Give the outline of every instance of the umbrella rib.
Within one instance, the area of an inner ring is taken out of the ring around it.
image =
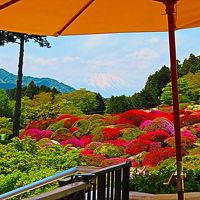
[[[78,11],[66,25],[58,31],[57,30],[56,35],[61,35],[64,30],[68,28],[82,13],[96,0],[90,0],[85,6],[81,8],[82,9]]]
[[[0,10],[2,10],[18,2],[19,1],[21,0],[11,0],[1,5],[0,6]]]

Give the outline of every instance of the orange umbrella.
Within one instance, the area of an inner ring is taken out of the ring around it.
[[[91,34],[106,33],[133,32],[144,32],[167,31],[169,32],[169,39],[172,83],[173,91],[173,99],[174,119],[176,142],[177,174],[177,179],[178,199],[183,200],[183,187],[182,166],[181,143],[179,109],[176,62],[176,52],[174,31],[180,29],[196,27],[200,26],[200,0],[114,0],[59,0],[55,1],[51,0],[47,1],[48,0],[0,0],[0,29],[9,31],[45,35],[50,35],[54,36],[63,35]]]
[[[175,8],[175,23],[176,29],[182,29],[200,26],[200,0],[141,0],[59,0],[55,1],[51,0],[36,0],[32,1],[28,0],[0,0],[0,26],[1,30],[8,30],[16,32],[28,33],[44,35],[62,35],[85,34],[106,33],[129,32],[144,32],[167,31],[167,16],[165,10],[165,8],[161,2],[173,2],[177,1]]]

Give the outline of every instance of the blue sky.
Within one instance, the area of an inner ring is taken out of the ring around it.
[[[38,77],[47,77],[52,78],[76,88],[85,88],[92,91],[101,93],[105,97],[115,96],[124,94],[128,96],[140,91],[145,85],[148,76],[158,70],[164,65],[169,66],[169,58],[168,37],[168,33],[128,33],[126,34],[114,34],[96,35],[74,36],[52,37],[48,37],[52,47],[51,49],[41,48],[37,44],[31,43],[27,43],[25,48],[24,69],[24,75]],[[176,32],[177,57],[181,62],[192,53],[196,55],[200,55],[200,28],[183,30]],[[18,44],[10,44],[0,48],[0,67],[12,73],[17,74],[17,69],[19,50]]]

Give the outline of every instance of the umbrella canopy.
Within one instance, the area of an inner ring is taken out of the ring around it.
[[[164,5],[157,1],[161,1],[165,2],[167,0],[59,0],[55,1],[51,0],[36,0],[32,1],[28,0],[0,0],[0,25],[1,30],[7,30],[15,32],[30,33],[44,35],[63,35],[86,34],[107,33],[130,32],[142,32],[167,31],[167,17]],[[180,29],[196,27],[200,26],[200,0],[180,0],[176,2],[175,11],[176,16],[175,21],[176,30]]]

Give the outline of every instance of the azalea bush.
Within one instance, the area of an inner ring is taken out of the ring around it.
[[[174,160],[176,151],[175,148],[175,132],[173,122],[173,116],[170,110],[166,112],[158,110],[147,111],[139,110],[131,110],[120,114],[104,115],[97,114],[89,115],[82,115],[62,114],[52,119],[44,119],[33,121],[26,125],[24,129],[20,131],[20,136],[6,145],[0,146],[0,157],[3,159],[0,162],[0,172],[7,183],[1,184],[2,188],[16,188],[24,181],[18,182],[23,179],[26,184],[25,178],[29,173],[32,177],[32,168],[38,172],[38,176],[42,178],[49,174],[77,165],[100,166],[104,167],[109,166],[130,160],[135,171],[139,171],[135,168],[145,167],[148,172],[144,175],[138,175],[138,173],[133,173],[131,185],[131,189],[138,191],[151,192],[159,193],[175,191],[176,186],[172,186],[168,191],[163,185],[160,189],[155,188],[172,174],[177,167],[168,163],[169,167],[165,163],[170,159]],[[187,160],[186,170],[192,177],[192,173],[196,178],[190,178],[197,184],[198,168],[200,153],[200,131],[199,118],[195,119],[199,116],[199,111],[193,111],[185,109],[181,111],[181,131],[183,152],[182,150],[183,158]],[[43,169],[47,173],[40,174]],[[10,123],[8,120],[4,124]],[[188,170],[192,167],[192,171]],[[3,125],[2,128],[7,128]],[[191,163],[189,166],[189,159]],[[30,181],[34,178],[30,178]]]

